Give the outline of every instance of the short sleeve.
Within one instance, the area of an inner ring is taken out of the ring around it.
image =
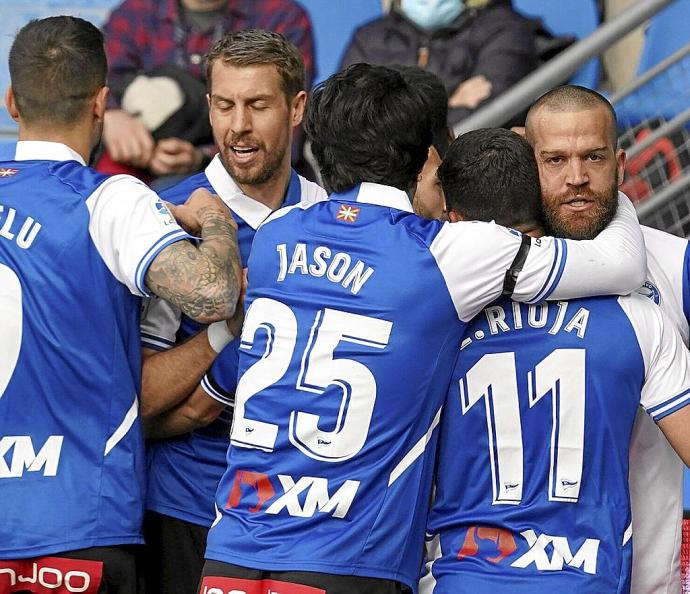
[[[178,331],[180,327],[182,315],[180,310],[163,299],[154,296],[145,298],[141,316],[140,329],[141,343],[143,347],[159,351],[168,350],[175,345]]]
[[[634,293],[629,296],[619,298],[619,302],[629,318],[635,330],[645,365],[645,379],[641,394],[641,404],[656,423],[665,417],[690,404],[690,352],[685,346],[680,335],[671,321],[662,310],[646,297]]]
[[[118,175],[108,179],[89,196],[86,202],[90,215],[89,231],[92,239],[105,263],[117,280],[126,285],[134,295],[148,295],[145,285],[145,278],[149,265],[163,249],[173,243],[190,237],[176,222],[169,210],[157,195],[143,183],[130,176]]]

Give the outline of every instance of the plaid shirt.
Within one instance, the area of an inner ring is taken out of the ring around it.
[[[149,71],[165,65],[174,64],[186,67],[193,75],[201,80],[205,79],[204,56],[224,33],[252,28],[271,30],[282,34],[299,48],[304,59],[309,87],[314,75],[313,46],[311,22],[305,10],[293,0],[228,0],[222,22],[200,33],[185,23],[179,7],[179,0],[125,0],[121,5],[114,9],[104,27],[109,68],[109,85],[112,89],[110,107],[118,107],[124,85],[137,73]]]

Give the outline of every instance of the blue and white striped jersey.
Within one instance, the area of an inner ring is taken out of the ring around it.
[[[228,406],[214,422],[189,434],[171,439],[148,442],[148,470],[147,509],[207,527],[211,524],[215,515],[213,502],[218,482],[224,470],[232,415],[233,396],[237,373],[237,357],[227,356],[224,361],[225,367],[230,366],[225,375],[233,378],[233,384],[225,387],[227,392],[205,380],[204,385],[209,395]],[[192,176],[161,193],[161,197],[175,204],[182,204],[195,189],[202,187],[219,195],[231,211],[238,226],[238,239],[243,267],[246,267],[255,230],[272,211],[265,205],[243,194],[227,172],[217,155],[204,172]],[[180,314],[178,310],[160,299],[154,299],[149,303],[142,321],[142,346],[159,350],[166,349],[196,334],[200,328],[199,324]],[[319,186],[303,178],[293,171],[286,191],[284,204],[311,203],[325,198],[326,194]],[[232,342],[232,351],[236,352],[239,340]]]
[[[140,543],[144,490],[144,449],[137,408],[141,361],[138,333],[140,295],[146,294],[144,279],[149,265],[163,248],[187,236],[158,197],[142,183],[128,176],[106,177],[84,166],[83,158],[63,144],[20,141],[17,146],[15,160],[0,163],[0,401],[0,559],[24,558],[95,546]]]
[[[505,300],[486,308],[470,325],[461,348],[448,395],[442,420],[435,499],[429,520],[430,572],[420,583],[423,594],[579,592],[583,594],[628,593],[630,585],[632,532],[628,484],[628,463],[630,435],[640,403],[655,422],[690,404],[690,356],[673,324],[653,302],[637,293],[624,297],[602,297],[527,306]]]
[[[531,246],[515,286],[516,297],[527,301],[543,296],[612,289],[610,272],[630,263],[622,252],[614,265],[606,248],[614,235],[639,255],[642,250],[634,244],[636,219],[630,205],[623,203],[615,224],[593,242],[571,242],[546,238],[532,241],[495,224],[426,222],[413,214],[407,194],[387,186],[366,183],[310,207],[285,208],[270,217],[256,233],[249,261],[247,309],[239,354],[239,378],[227,468],[215,497],[219,515],[208,537],[207,558],[260,569],[310,571],[384,578],[404,582],[416,591],[429,498],[437,428],[456,353],[466,322],[502,293],[505,277],[521,246]]]

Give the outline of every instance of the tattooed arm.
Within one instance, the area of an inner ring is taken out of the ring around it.
[[[162,250],[149,267],[146,276],[146,286],[150,291],[178,307],[189,317],[199,322],[207,324],[218,320],[230,318],[234,312],[240,291],[242,274],[239,250],[236,234],[237,227],[227,208],[219,199],[203,189],[194,191],[186,205],[174,209],[175,216],[191,232],[200,234],[202,241],[198,247],[186,241],[176,242]]]

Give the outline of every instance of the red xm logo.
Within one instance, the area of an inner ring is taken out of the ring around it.
[[[360,211],[360,207],[355,207],[342,204],[337,213],[336,217],[338,220],[351,223],[356,221],[358,217]]]
[[[476,526],[472,526],[468,530],[465,537],[464,542],[457,556],[458,561],[464,558],[477,556],[480,552],[480,547],[476,539],[491,541],[494,545],[497,556],[493,557],[486,557],[486,560],[495,564],[500,562],[518,549],[514,538],[511,532],[500,528]]]

